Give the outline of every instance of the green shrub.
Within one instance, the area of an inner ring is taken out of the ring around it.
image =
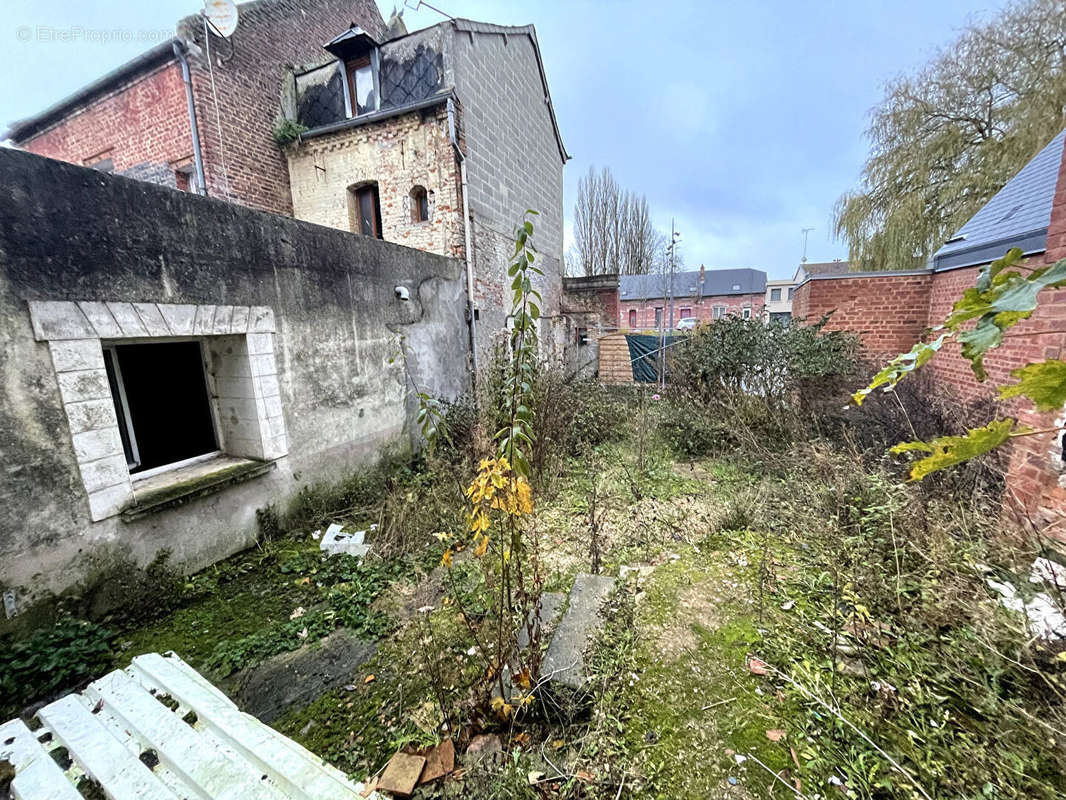
[[[8,639],[0,641],[0,715],[5,719],[18,713],[22,706],[33,700],[50,696],[60,690],[75,688],[81,681],[98,676],[108,664],[111,651],[109,631],[93,623],[65,617],[49,628],[39,629],[27,638],[20,640]]]
[[[854,335],[842,332],[824,332],[825,319],[814,327],[797,323],[762,322],[730,316],[697,328],[686,342],[671,349],[667,374],[674,385],[684,389],[707,401],[712,401],[724,390],[738,390],[764,398],[771,403],[788,402],[802,388],[820,385],[822,391],[836,387],[844,390],[843,380],[853,374],[857,364],[858,340]]]

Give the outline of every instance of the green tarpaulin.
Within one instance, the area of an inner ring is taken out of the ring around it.
[[[638,382],[653,383],[658,382],[659,354],[658,352],[664,341],[658,336],[638,334],[626,334],[625,337],[628,345],[634,381]],[[677,336],[666,336],[665,341],[666,346],[682,338]]]

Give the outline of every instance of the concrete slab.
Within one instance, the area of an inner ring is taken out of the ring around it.
[[[269,723],[290,709],[301,707],[308,704],[325,692],[349,683],[359,666],[371,658],[376,650],[376,645],[363,641],[345,629],[339,629],[319,642],[307,645],[297,650],[276,655],[257,666],[243,671],[234,678],[235,691],[234,695],[238,705],[261,721]]]
[[[575,578],[569,597],[569,606],[555,630],[541,668],[541,676],[553,675],[550,680],[553,685],[562,686],[575,690],[581,689],[586,681],[584,651],[603,627],[604,622],[599,612],[603,602],[616,585],[616,579],[608,576],[580,574]]]

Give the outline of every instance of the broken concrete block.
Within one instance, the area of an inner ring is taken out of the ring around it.
[[[366,531],[359,531],[352,533],[344,532],[343,526],[333,523],[327,529],[320,542],[320,550],[330,555],[335,555],[341,553],[363,558],[369,551],[369,545],[364,544]]]
[[[410,797],[417,783],[427,760],[422,756],[398,752],[390,760],[377,784],[377,790],[386,792],[405,797]]]
[[[562,686],[575,690],[581,689],[586,681],[584,651],[602,629],[604,622],[599,612],[603,602],[615,587],[616,581],[611,577],[587,574],[578,574],[575,579],[569,597],[569,605],[554,633],[541,668],[541,677],[549,677],[553,685]]]
[[[236,689],[230,692],[244,710],[263,722],[269,723],[290,709],[305,706],[325,692],[349,683],[359,666],[371,658],[376,650],[375,644],[361,640],[346,629],[340,628],[321,641],[306,645],[294,651],[278,654],[255,666],[238,673],[232,681]]]

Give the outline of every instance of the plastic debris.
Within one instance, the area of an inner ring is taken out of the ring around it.
[[[1052,585],[1062,589],[1066,589],[1066,567],[1043,557],[1036,559],[1033,563],[1031,569],[1030,582],[1036,584],[1042,583]]]
[[[1000,582],[987,578],[987,585],[1000,595],[1000,601],[1003,606],[1013,611],[1025,614],[1033,632],[1039,639],[1056,640],[1066,638],[1066,617],[1046,593],[1039,593],[1027,602],[1018,596],[1017,589],[1008,582]]]
[[[327,529],[320,542],[320,550],[330,555],[345,554],[361,558],[369,552],[369,545],[364,544],[365,530],[348,533],[344,532],[343,526],[333,522]]]

